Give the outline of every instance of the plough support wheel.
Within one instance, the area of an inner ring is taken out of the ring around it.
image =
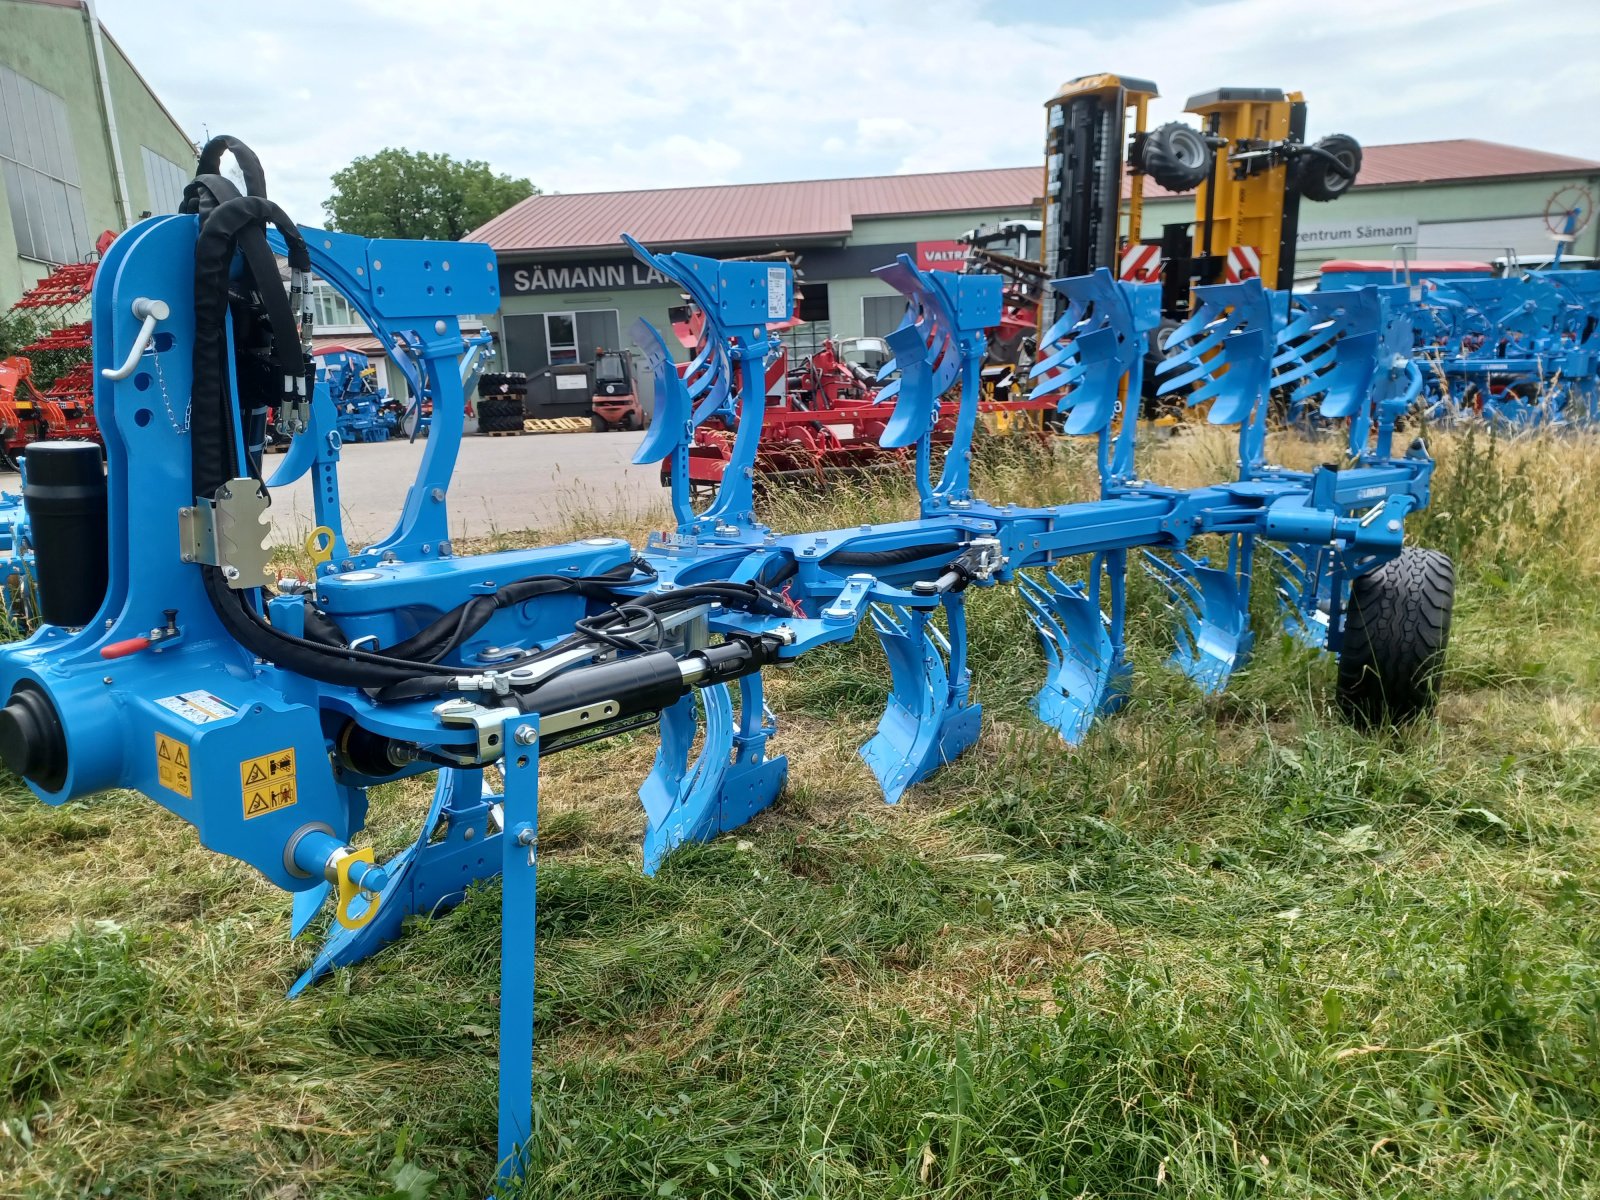
[[[1455,579],[1452,561],[1443,552],[1411,547],[1386,564],[1353,581],[1338,668],[1338,701],[1355,724],[1366,726],[1405,722],[1429,712],[1434,706],[1452,620]]]

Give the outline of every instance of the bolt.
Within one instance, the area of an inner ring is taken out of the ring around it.
[[[538,740],[538,735],[535,729],[529,726],[525,726],[518,729],[514,736],[514,742],[521,746],[531,746]]]
[[[1401,528],[1401,522],[1397,519],[1390,519],[1387,524],[1387,529],[1391,532],[1399,532]]]
[[[195,560],[195,556],[189,552],[183,552],[180,557],[182,562],[187,563],[193,563]]]
[[[231,565],[223,566],[222,571],[224,578],[231,582],[239,579],[240,573],[237,567]]]
[[[443,488],[436,487],[431,490],[430,495],[435,502],[443,502],[447,496]]]

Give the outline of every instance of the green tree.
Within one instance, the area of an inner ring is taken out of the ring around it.
[[[485,161],[457,161],[449,156],[388,147],[372,155],[360,157],[332,176],[333,195],[322,205],[334,229],[370,237],[457,240],[516,203],[540,191],[528,180],[494,173]]]

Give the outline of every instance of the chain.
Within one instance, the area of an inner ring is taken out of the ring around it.
[[[192,390],[181,425],[172,409],[162,367],[162,354],[158,351],[153,355],[155,375],[169,423],[174,431],[180,434],[188,433],[192,412]]]

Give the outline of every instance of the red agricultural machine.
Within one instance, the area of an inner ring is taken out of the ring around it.
[[[908,449],[886,449],[879,444],[893,405],[878,406],[878,368],[893,356],[882,337],[826,338],[813,353],[796,358],[786,346],[767,364],[761,441],[754,468],[758,481],[811,480],[819,483],[830,477],[909,465]],[[1054,401],[1014,398],[1015,358],[984,368],[984,394],[979,406],[986,429],[995,434],[1026,432],[1044,436]],[[712,413],[697,425],[689,454],[690,491],[703,494],[715,490],[731,460],[736,424],[722,413]],[[705,317],[696,306],[686,303],[668,312],[675,333],[691,359],[679,367],[680,375],[691,371],[705,349]],[[942,406],[933,431],[933,444],[942,447],[950,443],[960,405],[959,394],[953,394]],[[1035,329],[1034,309],[1014,313],[1008,305],[1005,319],[1018,327],[1008,349],[1013,354]],[[796,320],[771,328],[780,333],[804,324]],[[662,485],[670,483],[669,462],[662,463]],[[999,334],[1008,332],[1004,320]]]
[[[100,255],[116,236],[107,230],[96,243],[96,261],[59,266],[28,290],[6,315],[7,326],[21,330],[25,343],[11,356],[0,360],[0,469],[16,470],[17,460],[32,442],[52,439],[102,440],[93,409],[92,339],[87,307]]]

